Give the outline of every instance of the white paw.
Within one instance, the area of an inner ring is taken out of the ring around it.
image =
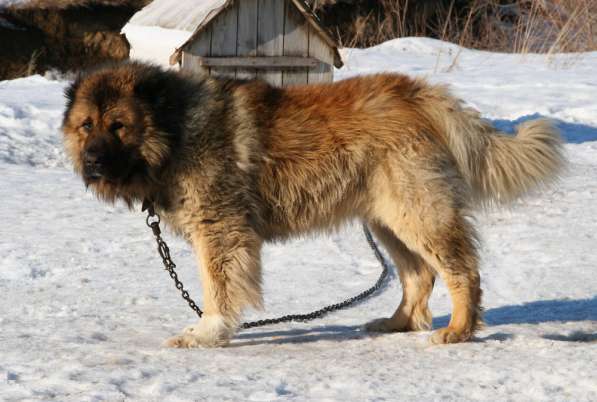
[[[217,347],[227,345],[234,334],[236,330],[236,326],[227,323],[221,315],[204,315],[200,320],[198,324],[189,326],[184,329],[182,334],[169,338],[164,342],[164,346],[168,347],[181,348],[210,347]]]

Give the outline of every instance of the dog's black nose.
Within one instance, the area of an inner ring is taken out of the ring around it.
[[[99,153],[91,151],[87,151],[84,155],[84,159],[85,171],[88,176],[98,177],[101,176],[101,173],[103,165],[103,159]]]
[[[101,158],[99,154],[95,152],[87,151],[84,155],[84,161],[86,166],[93,167],[99,167],[103,164]]]

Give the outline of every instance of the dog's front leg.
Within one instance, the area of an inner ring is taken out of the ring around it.
[[[262,304],[261,286],[260,252],[262,240],[242,219],[227,219],[216,221],[203,221],[191,235],[192,244],[199,261],[204,299],[204,314],[198,324],[186,328],[182,334],[167,340],[166,345],[172,347],[186,348],[203,346],[208,347],[222,346],[227,344],[238,328],[240,317],[244,308],[249,307],[261,308]]]

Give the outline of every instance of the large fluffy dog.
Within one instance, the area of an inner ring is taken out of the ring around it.
[[[110,201],[121,199],[130,204],[146,199],[152,200],[169,225],[191,243],[200,262],[205,314],[201,321],[167,342],[170,346],[187,347],[224,345],[233,336],[244,308],[261,306],[260,249],[264,241],[284,239],[311,231],[332,228],[355,217],[366,221],[394,259],[403,287],[403,299],[393,316],[373,321],[366,326],[371,331],[407,331],[431,329],[431,316],[427,303],[437,273],[447,285],[454,308],[448,327],[437,330],[430,339],[437,344],[467,341],[481,322],[481,294],[475,231],[468,216],[473,206],[511,200],[549,182],[564,164],[558,132],[545,119],[522,124],[515,137],[499,133],[473,110],[465,108],[443,88],[401,75],[384,74],[349,79],[342,82],[277,89],[259,81],[242,81],[187,75],[132,62],[95,71],[75,81],[66,92],[68,102],[63,124],[66,148],[77,171],[100,198]]]

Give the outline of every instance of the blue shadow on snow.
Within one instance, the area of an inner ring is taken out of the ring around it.
[[[566,142],[578,144],[580,143],[592,141],[597,141],[597,127],[581,124],[567,122],[557,119],[551,118],[556,124],[561,131],[562,135]],[[507,133],[514,133],[515,127],[520,124],[527,121],[546,117],[536,113],[535,114],[523,116],[515,120],[504,120],[500,119],[494,120],[490,120],[496,128]]]
[[[486,310],[484,314],[485,323],[489,327],[510,324],[536,324],[548,322],[597,321],[597,296],[590,299],[571,300],[566,299],[539,301],[531,302],[520,305],[503,306]],[[361,326],[325,325],[320,325],[307,328],[299,328],[279,330],[263,330],[259,329],[240,333],[230,347],[263,344],[307,343],[325,340],[342,341],[367,338],[384,334],[371,334],[364,331]],[[593,342],[597,339],[597,334],[580,332],[569,335],[551,334],[543,337],[547,339],[566,341]],[[509,339],[513,335],[502,333],[494,333],[478,341],[495,340],[503,341]],[[433,328],[445,327],[449,321],[450,315],[437,317],[433,321]],[[377,317],[363,317],[365,321]]]
[[[587,321],[597,321],[597,296],[590,299],[570,300],[564,299],[540,301],[531,302],[520,305],[505,306],[486,310],[484,314],[484,320],[487,326],[493,326],[511,324],[537,324],[546,322]],[[434,328],[442,327],[448,324],[450,315],[445,315],[432,320]]]

